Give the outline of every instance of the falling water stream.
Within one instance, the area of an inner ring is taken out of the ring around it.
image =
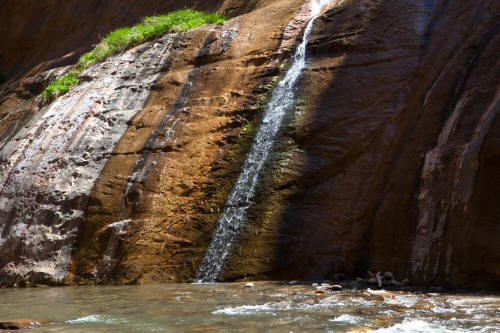
[[[295,98],[295,87],[306,64],[306,48],[312,33],[315,19],[320,15],[323,9],[331,0],[312,0],[311,18],[306,27],[302,42],[297,48],[293,57],[291,66],[273,92],[265,112],[264,118],[243,167],[240,175],[229,197],[224,210],[220,217],[212,240],[198,269],[196,280],[200,282],[211,282],[217,279],[237,237],[245,221],[245,217],[253,199],[257,182],[262,168],[268,156],[285,114],[293,105]]]

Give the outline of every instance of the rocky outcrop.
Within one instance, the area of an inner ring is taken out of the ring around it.
[[[86,283],[90,281],[126,283],[192,281],[250,145],[267,98],[306,22],[309,1],[187,1],[194,8],[224,12],[231,18],[224,26],[207,26],[183,33],[167,35],[127,51],[82,72],[82,83],[49,105],[42,105],[37,97],[47,82],[64,71],[103,34],[118,25],[134,23],[142,16],[179,7],[176,1],[110,2],[106,4],[42,1],[21,12],[22,1],[0,3],[5,22],[12,22],[0,51],[0,69],[8,75],[0,96],[0,281],[10,284],[23,280],[50,283]],[[244,231],[222,275],[226,279],[331,279],[337,274],[364,275],[366,271],[389,271],[413,283],[496,287],[500,278],[498,194],[500,67],[498,60],[500,1],[451,1],[355,0],[331,2],[331,9],[317,19],[308,51],[308,66],[301,79],[295,109],[288,116],[264,168]],[[93,13],[85,23],[71,15],[87,12]],[[53,17],[64,17],[58,24],[46,24]]]

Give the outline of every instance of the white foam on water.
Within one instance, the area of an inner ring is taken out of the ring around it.
[[[212,314],[235,315],[251,315],[259,313],[267,313],[273,315],[275,311],[283,311],[285,308],[280,308],[279,303],[266,303],[261,305],[247,305],[232,307],[228,307],[217,310],[212,312]]]
[[[489,325],[485,325],[463,328],[452,327],[450,324],[453,320],[430,322],[417,318],[413,318],[409,319],[405,319],[400,323],[387,328],[381,328],[370,332],[387,333],[444,333],[442,332],[451,333],[466,333],[470,332],[491,333],[500,331],[500,323]]]
[[[127,320],[119,320],[115,318],[111,318],[107,316],[103,315],[93,314],[86,316],[82,317],[72,320],[67,320],[66,323],[71,324],[75,324],[94,323],[115,324],[122,322],[127,322]]]
[[[390,327],[386,328],[381,328],[372,332],[387,333],[419,333],[456,332],[460,331],[454,331],[447,328],[438,324],[430,323],[420,319],[405,319],[402,323],[396,324]]]
[[[311,302],[301,301],[293,301],[270,302],[258,305],[246,305],[227,307],[222,308],[212,312],[212,314],[237,315],[250,315],[267,313],[275,316],[275,312],[295,311],[310,312],[322,312],[345,307],[351,307],[369,305],[365,300],[356,298],[342,299],[333,296],[322,299],[318,303],[308,300]]]
[[[73,320],[69,320],[65,322],[71,324],[88,323],[92,323],[103,322],[104,320],[102,315],[87,315],[89,316],[81,317]]]
[[[396,295],[393,297],[384,297],[384,303],[391,305],[396,305],[400,306],[411,307],[415,305],[419,299],[418,297],[411,295]]]
[[[356,324],[362,321],[362,318],[346,314],[344,314],[329,320],[331,322],[339,322],[351,324]]]

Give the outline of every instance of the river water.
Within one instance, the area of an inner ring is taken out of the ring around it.
[[[390,295],[369,296],[360,292],[346,291],[330,292],[320,295],[314,294],[315,288],[309,285],[288,285],[279,283],[263,282],[257,283],[251,288],[245,288],[242,283],[220,284],[182,284],[135,286],[90,286],[51,288],[0,289],[0,321],[26,318],[53,322],[30,332],[233,332],[350,332],[363,331],[386,332],[500,332],[500,295],[454,293],[450,294],[395,292]]]

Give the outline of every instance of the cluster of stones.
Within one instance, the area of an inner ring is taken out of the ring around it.
[[[363,296],[375,297],[386,296],[394,296],[394,294],[389,291],[381,289],[384,286],[397,288],[406,286],[410,283],[408,279],[398,281],[392,272],[381,272],[373,273],[369,271],[367,272],[368,278],[358,278],[355,280],[345,280],[342,274],[338,275],[337,280],[344,280],[341,282],[336,284],[329,280],[325,280],[320,283],[310,283],[297,280],[292,280],[286,283],[289,285],[298,285],[302,284],[311,286],[313,288],[312,293],[314,295],[321,295],[328,294],[332,292],[345,290],[360,291]],[[255,283],[249,282],[243,285],[243,288],[251,288],[255,287]],[[370,289],[370,285],[377,285],[380,290],[374,290]]]
[[[369,277],[366,281],[369,284],[376,284],[380,289],[384,285],[394,286],[399,287],[403,286],[408,285],[409,281],[407,278],[404,279],[400,281],[396,279],[393,273],[391,272],[386,272],[382,274],[380,271],[375,274],[369,271],[367,271]],[[366,279],[359,279],[359,282],[365,282],[365,280]]]

